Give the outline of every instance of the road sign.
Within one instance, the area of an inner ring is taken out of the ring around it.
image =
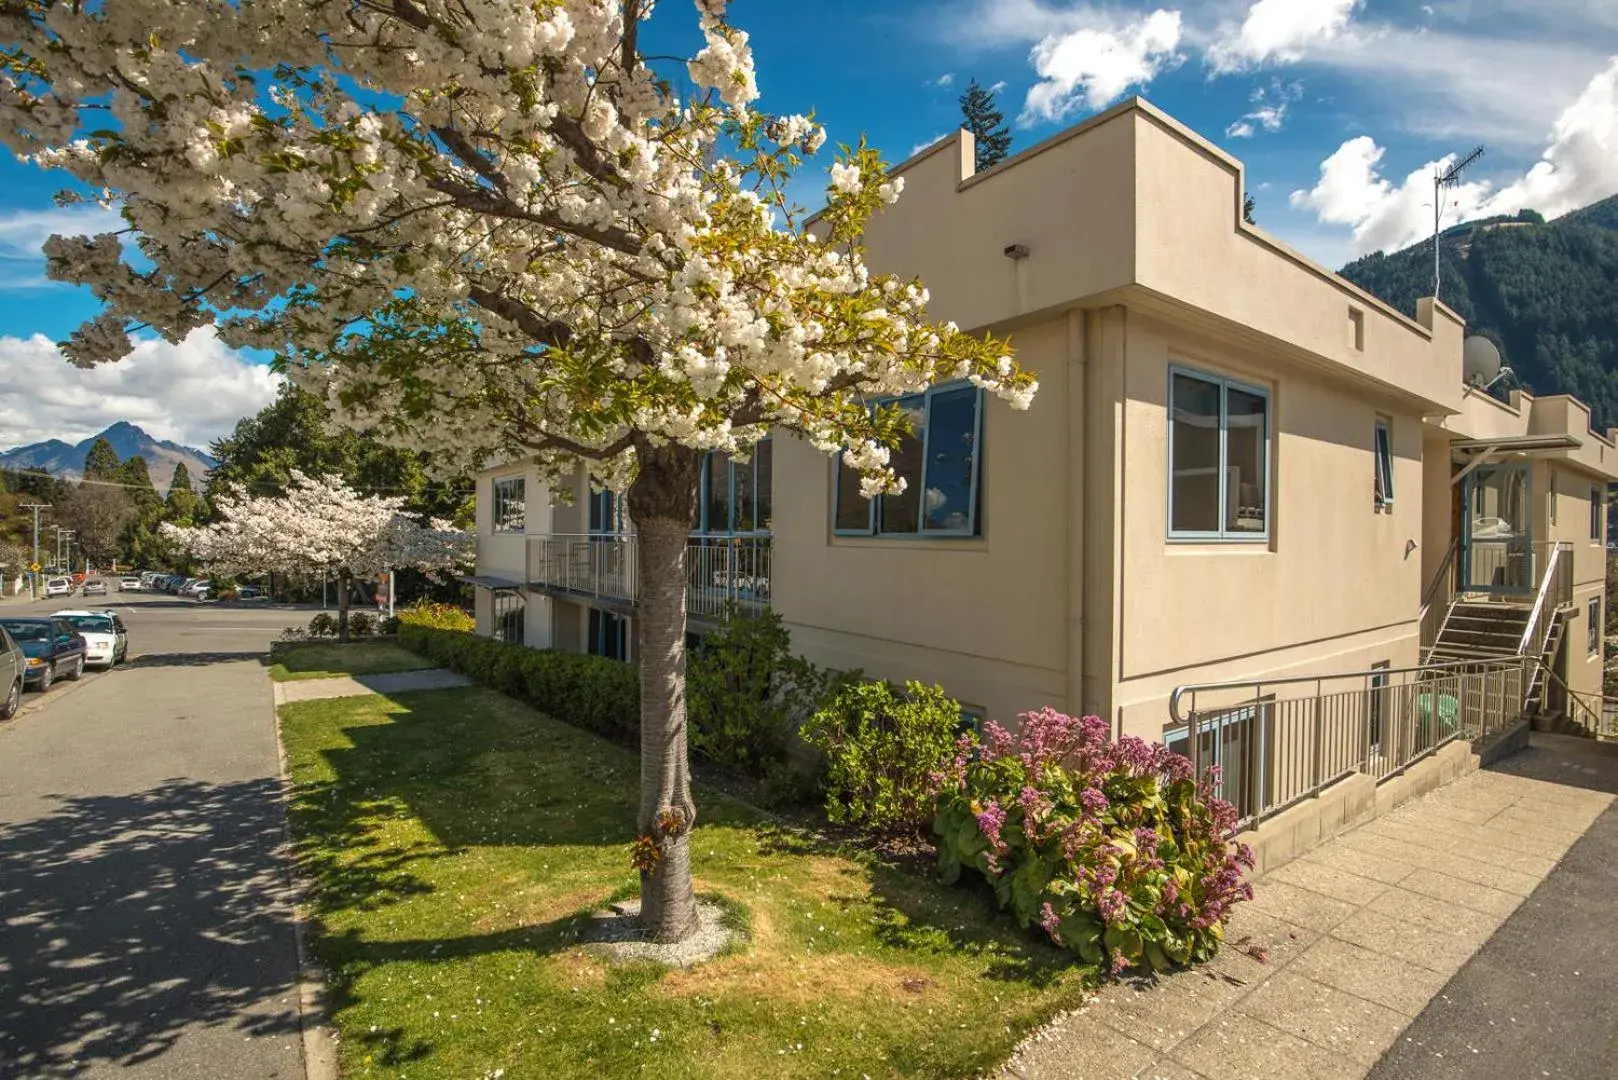
[[[32,564],[31,563],[30,568],[31,572],[35,573],[39,573],[41,569],[41,565],[36,562]]]

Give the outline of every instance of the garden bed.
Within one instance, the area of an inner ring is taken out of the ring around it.
[[[697,889],[726,907],[744,942],[719,959],[679,972],[647,963],[610,965],[576,940],[592,911],[636,891],[629,860],[639,769],[633,753],[485,689],[295,703],[279,712],[295,789],[291,813],[314,922],[313,951],[329,970],[345,1077],[678,1077],[779,1076],[962,1077],[1002,1061],[1023,1034],[1080,999],[1094,973],[1002,918],[983,894],[900,871],[854,846],[841,846],[780,824],[712,790],[698,790],[700,819],[692,841]]]
[[[390,641],[370,641],[358,642],[306,642],[278,644],[272,649],[270,675],[276,681],[288,681],[370,675],[425,669],[433,666],[431,661]]]

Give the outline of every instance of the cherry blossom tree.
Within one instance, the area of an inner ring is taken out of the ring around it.
[[[350,588],[353,579],[372,577],[390,569],[415,568],[433,575],[468,567],[474,556],[473,537],[443,521],[420,522],[402,511],[404,498],[359,494],[335,477],[311,478],[295,471],[285,494],[253,496],[237,489],[215,500],[220,520],[197,528],[164,524],[163,535],[187,551],[213,572],[232,576],[275,572],[305,578],[331,572],[338,579],[340,640],[347,640]]]
[[[685,555],[704,450],[743,454],[776,427],[859,469],[866,495],[903,489],[888,460],[907,422],[890,397],[962,378],[1025,408],[1036,388],[1003,341],[928,322],[923,284],[869,271],[861,242],[866,223],[904,187],[864,141],[835,155],[823,210],[810,219],[785,196],[788,181],[826,138],[811,117],[761,112],[749,36],[728,19],[725,0],[695,0],[699,49],[680,67],[641,48],[653,0],[124,0],[105,4],[10,0],[0,11],[0,139],[16,153],[75,178],[77,193],[120,207],[127,230],[47,242],[49,274],[90,288],[104,309],[62,346],[72,362],[88,366],[124,356],[141,327],[175,340],[211,321],[229,344],[273,350],[296,380],[323,393],[341,422],[460,467],[500,457],[532,460],[558,475],[586,462],[597,482],[627,491],[644,583],[637,620],[643,717],[640,837],[643,925],[655,940],[677,940],[695,927],[688,834],[697,819],[689,785],[684,703]]]

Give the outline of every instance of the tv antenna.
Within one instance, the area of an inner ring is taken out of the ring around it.
[[[1433,204],[1435,219],[1433,244],[1434,250],[1434,280],[1433,297],[1440,300],[1441,270],[1441,235],[1442,191],[1446,188],[1458,186],[1462,173],[1484,155],[1484,146],[1479,146],[1444,171],[1434,175],[1434,195]]]

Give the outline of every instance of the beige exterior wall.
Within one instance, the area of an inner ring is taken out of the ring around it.
[[[833,536],[834,462],[801,440],[778,437],[774,453],[774,562],[771,606],[782,615],[799,650],[818,663],[895,679],[916,678],[942,683],[962,701],[1007,719],[1028,708],[1065,703],[1068,662],[1068,575],[1075,564],[1068,542],[1069,487],[1065,462],[1069,426],[1065,369],[1069,340],[1066,320],[1050,320],[1027,328],[1017,336],[1020,356],[1040,370],[1042,388],[1033,406],[1023,414],[990,400],[982,421],[981,538],[893,538]]]
[[[981,438],[980,536],[904,539],[833,535],[835,464],[800,440],[778,435],[774,446],[773,601],[800,652],[821,664],[894,679],[922,678],[1001,721],[1046,704],[1103,714],[1124,732],[1160,737],[1172,691],[1183,684],[1406,667],[1418,663],[1421,597],[1450,544],[1454,440],[1573,433],[1581,446],[1536,460],[1536,538],[1573,540],[1579,603],[1602,587],[1605,550],[1588,539],[1590,488],[1618,476],[1618,443],[1588,431],[1588,411],[1575,400],[1514,394],[1508,404],[1462,388],[1460,318],[1429,300],[1409,319],[1241,220],[1241,164],[1145,103],[1128,102],[974,176],[971,136],[959,132],[901,165],[906,196],[872,223],[866,242],[873,269],[924,278],[935,318],[1010,336],[1022,365],[1037,373],[1042,388],[1026,414],[987,402]],[[1168,377],[1171,364],[1238,379],[1270,392],[1270,530],[1263,542],[1182,542],[1168,537]],[[484,517],[493,469],[480,480],[480,573],[521,577],[520,539],[490,536]],[[585,532],[587,487],[581,474],[572,481],[573,502],[530,517],[529,531]],[[1394,501],[1378,509],[1373,494],[1377,418],[1389,422],[1394,454]],[[1569,626],[1569,675],[1577,690],[1600,687],[1600,659],[1587,663],[1583,614]],[[550,639],[559,648],[583,648],[586,609],[550,602]],[[1548,525],[1549,470],[1558,474],[1557,526]]]

